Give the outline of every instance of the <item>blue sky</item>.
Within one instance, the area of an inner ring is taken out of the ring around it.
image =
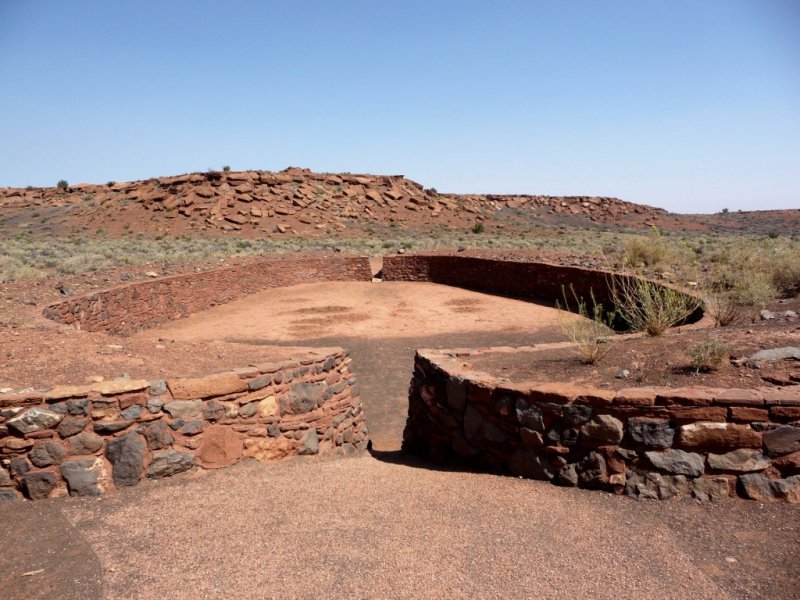
[[[267,1],[56,1],[0,0],[0,185],[54,185],[62,177],[72,183],[135,179],[222,167],[277,170],[293,165],[317,170],[403,174],[439,191],[607,195],[684,212],[713,212],[723,209],[800,208],[800,3],[794,0],[594,1],[519,2],[380,0],[355,2]]]

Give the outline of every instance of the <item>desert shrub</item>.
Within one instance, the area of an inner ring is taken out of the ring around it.
[[[657,228],[653,228],[647,236],[638,236],[629,240],[624,247],[622,257],[623,263],[635,268],[656,266],[669,262],[672,258],[672,252]]]
[[[716,370],[730,355],[730,346],[722,340],[712,336],[708,337],[693,344],[688,347],[685,352],[696,372]]]
[[[652,336],[660,335],[669,328],[685,320],[700,307],[701,303],[697,298],[634,274],[613,276],[610,284],[613,303],[619,316],[635,331],[640,331]]]
[[[790,295],[800,291],[800,248],[795,242],[785,239],[741,239],[730,244],[711,258],[709,278],[711,285],[723,289],[729,290],[741,305],[759,307],[778,295]]]
[[[230,166],[226,165],[222,167],[222,170],[225,172],[230,172],[231,168]]]
[[[778,295],[778,291],[772,282],[772,279],[769,273],[752,270],[742,270],[736,280],[733,284],[730,291],[733,300],[738,304],[745,307],[763,308],[766,303]]]
[[[69,185],[67,181],[63,179],[59,180],[57,184],[57,188],[64,191],[68,189]]]
[[[594,364],[598,362],[610,351],[611,347],[606,338],[613,332],[610,327],[612,316],[606,314],[602,305],[596,302],[594,295],[590,290],[590,302],[578,297],[571,286],[570,289],[575,310],[571,310],[566,290],[562,289],[564,301],[564,307],[557,300],[556,308],[560,309],[556,316],[561,329],[574,345],[574,352],[584,362],[588,364]],[[567,313],[577,313],[581,318],[576,319],[573,315]]]
[[[731,294],[720,291],[715,291],[710,294],[706,302],[706,312],[715,320],[715,327],[724,327],[735,323],[742,317],[743,311],[742,307],[735,300]]]
[[[787,247],[784,251],[772,257],[769,266],[771,282],[778,292],[785,295],[788,295],[800,292],[800,251],[797,247],[791,248]]]
[[[483,222],[479,221],[476,221],[474,225],[473,225],[471,229],[472,233],[476,234],[480,234],[481,233],[485,230],[485,226]]]
[[[0,282],[4,283],[37,277],[41,274],[38,270],[18,259],[10,256],[0,256]]]

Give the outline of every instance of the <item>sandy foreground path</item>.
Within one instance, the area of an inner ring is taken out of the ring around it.
[[[325,462],[295,461],[273,464],[246,462],[225,470],[133,488],[95,501],[72,499],[16,505],[3,514],[3,528],[15,523],[4,541],[1,581],[4,598],[466,598],[796,598],[796,567],[800,558],[796,512],[782,505],[762,506],[735,500],[715,505],[699,505],[688,502],[641,502],[596,492],[559,488],[546,483],[484,474],[443,471],[424,464],[395,462],[397,456],[389,454]],[[21,574],[44,568],[44,572],[26,577]]]
[[[796,599],[800,558],[800,518],[795,507],[732,500],[711,506],[689,502],[648,502],[509,477],[447,470],[403,455],[399,450],[414,348],[545,343],[563,339],[549,308],[428,284],[379,284],[296,286],[214,309],[142,334],[143,339],[228,340],[249,344],[340,345],[350,349],[374,444],[372,454],[330,462],[298,459],[280,463],[243,462],[231,468],[141,485],[98,499],[62,499],[4,506],[0,514],[0,599],[177,598],[742,598]]]

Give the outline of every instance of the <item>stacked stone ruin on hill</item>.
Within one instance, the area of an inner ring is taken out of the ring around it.
[[[664,210],[625,202],[609,197],[523,195],[470,195],[440,194],[400,175],[382,176],[363,174],[330,174],[314,173],[306,169],[290,168],[281,172],[251,171],[238,172],[216,171],[102,185],[82,184],[63,190],[56,188],[0,188],[0,205],[10,209],[58,208],[107,226],[117,218],[129,214],[131,218],[149,214],[151,219],[185,223],[188,229],[200,232],[295,233],[310,235],[334,232],[354,223],[365,225],[403,225],[410,222],[466,226],[491,217],[501,210],[523,211],[553,215],[580,216],[597,223],[613,223],[623,215],[650,217],[666,214]]]

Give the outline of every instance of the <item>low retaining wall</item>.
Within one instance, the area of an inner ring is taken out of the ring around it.
[[[142,480],[163,478],[199,468],[210,469],[229,466],[246,457],[269,461],[300,455],[336,457],[354,454],[367,447],[367,433],[359,399],[353,392],[354,378],[349,369],[350,357],[341,349],[307,351],[295,360],[262,364],[199,378],[149,381],[122,379],[81,386],[57,386],[48,390],[0,394],[0,500],[49,498],[69,494],[75,496],[97,496],[115,488],[137,485]]]
[[[117,335],[126,335],[261,291],[304,283],[330,281],[371,281],[372,274],[368,257],[322,256],[318,257],[277,257],[248,264],[197,273],[158,278],[135,282],[72,298],[47,306],[43,316],[61,323],[72,324],[89,331],[104,330]]]
[[[569,291],[571,287],[579,298],[589,301],[591,295],[609,311],[613,309],[611,286],[614,279],[626,276],[600,270],[530,261],[495,259],[454,255],[391,255],[383,258],[382,278],[387,281],[424,281],[460,287],[472,290],[530,300],[543,301],[553,305],[556,301],[563,303],[565,289],[571,305],[573,299]],[[683,323],[694,323],[703,317],[703,309],[699,308]]]
[[[714,500],[737,494],[754,500],[800,502],[800,387],[743,389],[675,388],[634,388],[612,391],[555,383],[509,384],[465,368],[459,358],[471,352],[419,350],[416,355],[403,448],[438,461],[461,463],[472,467],[550,481],[560,485],[602,489],[639,498],[667,498],[688,494],[700,500]]]

